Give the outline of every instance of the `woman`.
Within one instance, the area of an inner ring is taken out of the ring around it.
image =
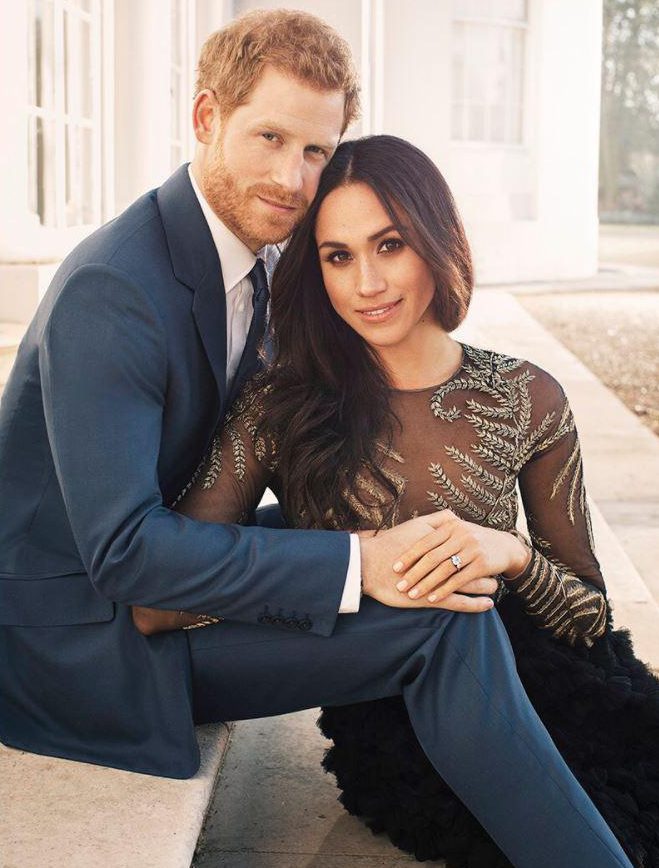
[[[442,511],[442,524],[397,565],[399,593],[437,603],[455,592],[457,572],[473,593],[481,593],[489,575],[498,574],[500,608],[526,654],[560,667],[564,653],[578,659],[582,682],[594,677],[587,661],[594,656],[601,668],[608,616],[604,584],[594,553],[576,429],[563,389],[548,373],[528,362],[456,342],[450,335],[467,313],[473,282],[469,248],[450,192],[436,167],[418,149],[394,137],[380,136],[342,144],[325,172],[316,198],[280,260],[272,285],[272,320],[276,343],[274,363],[244,391],[177,509],[209,521],[236,522],[252,511],[267,485],[275,490],[289,525],[375,532],[433,508]],[[448,857],[451,865],[506,865],[505,858],[437,775],[418,746],[399,697],[324,710],[320,727],[335,743],[324,762],[336,774],[345,806],[421,859]],[[612,808],[609,790],[597,805],[631,855],[649,865],[650,846],[639,834],[627,835],[620,806]],[[140,609],[135,619],[144,631],[202,625],[214,619],[185,613],[164,613]],[[515,532],[519,483],[531,540]],[[597,803],[598,780],[581,779]],[[575,711],[577,699],[561,686],[560,702],[569,698]],[[637,685],[652,676],[636,664]],[[600,712],[607,707],[611,689],[600,694]],[[653,708],[647,727],[659,721]]]

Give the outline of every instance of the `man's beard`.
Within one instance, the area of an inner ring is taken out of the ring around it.
[[[255,184],[241,190],[235,176],[227,167],[219,147],[213,156],[202,169],[202,189],[205,197],[214,212],[225,225],[251,249],[255,251],[266,245],[281,242],[289,236],[308,208],[309,203],[302,194],[290,194],[275,185]],[[252,205],[258,196],[278,204],[297,209],[289,214],[268,214],[266,207],[253,210]]]

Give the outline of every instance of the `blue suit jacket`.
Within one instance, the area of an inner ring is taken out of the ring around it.
[[[0,408],[0,739],[9,745],[35,752],[174,777],[194,775],[200,761],[194,731],[187,637],[182,631],[145,638],[132,627],[130,604],[206,612],[255,624],[265,611],[298,617],[298,627],[328,636],[334,630],[350,554],[347,533],[273,530],[193,521],[168,509],[193,473],[226,409],[226,311],[220,261],[184,165],[160,189],[147,194],[76,248],[59,269],[24,338]],[[242,359],[240,378],[254,371],[256,359]]]

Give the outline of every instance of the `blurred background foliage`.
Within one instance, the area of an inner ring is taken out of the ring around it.
[[[637,223],[659,223],[659,0],[604,0],[600,158],[600,219],[604,222]]]

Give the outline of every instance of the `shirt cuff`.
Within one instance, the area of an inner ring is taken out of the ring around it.
[[[361,558],[359,538],[356,534],[350,534],[350,555],[345,585],[339,608],[339,614],[346,613],[355,613],[359,611],[361,594]]]

